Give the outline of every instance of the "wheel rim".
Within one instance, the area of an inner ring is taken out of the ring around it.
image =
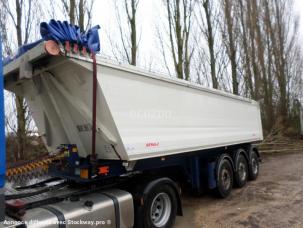
[[[252,170],[254,175],[256,175],[258,172],[258,163],[256,159],[254,158],[252,158]]]
[[[223,169],[222,171],[221,178],[222,185],[225,190],[229,189],[231,185],[231,177],[229,171],[227,169]]]
[[[246,181],[245,180],[247,176],[246,167],[244,163],[242,162],[240,162],[239,165],[238,171],[240,180],[242,181]]]
[[[172,208],[171,200],[167,193],[159,193],[153,200],[151,206],[151,210],[150,214],[151,220],[154,226],[159,227],[161,227],[165,225],[168,221],[169,220]]]

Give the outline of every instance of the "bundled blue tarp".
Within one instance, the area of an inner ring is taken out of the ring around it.
[[[79,26],[72,25],[65,21],[63,22],[52,20],[49,23],[43,22],[40,25],[40,32],[42,37],[45,41],[49,40],[53,40],[62,43],[66,41],[70,41],[71,43],[79,45],[81,47],[85,47],[89,51],[96,53],[96,52],[100,51],[100,45],[98,32],[99,26],[95,26],[87,31],[86,33],[81,33]]]
[[[100,43],[98,31],[101,27],[98,25],[93,27],[86,32],[82,32],[78,26],[69,24],[67,21],[62,21],[64,22],[54,20],[50,20],[50,23],[42,22],[40,25],[40,33],[43,38],[30,44],[24,45],[19,48],[17,54],[12,58],[8,58],[4,60],[4,65],[8,63],[17,58],[43,41],[52,40],[57,41],[55,42],[63,44],[68,40],[72,45],[77,44],[81,48],[85,47],[87,51],[94,53],[100,52]]]

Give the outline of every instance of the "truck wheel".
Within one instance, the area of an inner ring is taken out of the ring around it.
[[[247,182],[248,176],[248,165],[246,159],[243,154],[240,154],[236,162],[236,167],[235,178],[236,186],[240,188],[244,186]]]
[[[152,188],[148,193],[145,200],[144,205],[139,207],[136,214],[136,227],[149,228],[168,228],[173,226],[176,217],[177,211],[177,197],[174,191],[171,186],[164,184],[166,185],[157,185]]]
[[[233,170],[230,162],[226,158],[222,160],[221,161],[218,167],[217,186],[217,191],[219,196],[223,198],[226,198],[230,193],[232,189],[233,185]]]
[[[256,152],[253,150],[251,153],[250,157],[249,174],[249,179],[252,180],[256,180],[258,176],[259,172],[259,158]]]

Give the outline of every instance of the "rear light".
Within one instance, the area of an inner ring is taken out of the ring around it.
[[[16,200],[10,200],[6,201],[6,207],[12,209],[19,210],[24,208],[25,206],[25,202],[19,199],[14,199]]]
[[[26,203],[23,201],[19,199],[14,199],[16,200],[10,200],[6,201],[5,206],[6,204],[6,209],[8,214],[13,217],[21,217],[25,215],[26,211]]]
[[[98,168],[100,169],[99,170],[98,174],[101,175],[107,175],[109,172],[109,166],[102,166]]]

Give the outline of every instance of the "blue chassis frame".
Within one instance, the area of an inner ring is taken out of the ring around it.
[[[155,171],[167,168],[173,170],[170,168],[177,168],[182,171],[186,178],[190,181],[192,189],[200,192],[202,185],[201,171],[204,170],[208,173],[206,174],[208,188],[212,189],[216,188],[217,184],[216,177],[216,166],[217,160],[221,154],[226,152],[226,147],[223,148],[218,148],[206,150],[192,152],[160,157],[144,159],[136,161],[135,165],[131,172],[146,171]],[[98,166],[109,166],[110,172],[105,176],[100,176],[96,178],[92,179],[81,179],[78,175],[74,175],[74,171],[66,170],[61,171],[55,166],[50,166],[49,172],[51,176],[58,177],[75,181],[84,184],[100,182],[104,180],[108,180],[112,178],[118,178],[128,173],[126,169],[122,164],[126,161],[114,160],[98,160]],[[247,146],[247,144],[243,144],[242,146]],[[81,166],[77,167],[81,169]]]

